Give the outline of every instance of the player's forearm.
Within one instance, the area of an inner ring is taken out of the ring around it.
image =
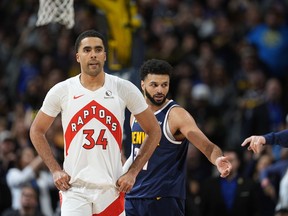
[[[148,135],[146,137],[141,147],[137,156],[134,161],[131,165],[127,172],[129,172],[134,175],[137,176],[140,171],[151,156],[159,143],[161,136],[161,132],[158,130],[156,130],[154,131]]]
[[[210,156],[210,158],[208,158],[212,164],[213,163],[215,166],[216,164],[217,157],[218,158],[220,157],[223,156],[223,152],[222,151],[217,145],[213,144],[213,146]]]
[[[216,165],[216,159],[222,156],[223,156],[223,154],[220,148],[209,140],[204,134],[204,133],[199,130],[197,131],[199,132],[193,132],[193,134],[189,134],[189,138],[188,140],[196,146],[206,157],[212,164]]]
[[[265,134],[264,137],[266,141],[267,144],[272,145],[280,145],[284,147],[288,147],[288,130],[284,130],[282,131],[276,132],[272,132],[268,134]]]
[[[58,170],[62,170],[61,166],[59,164],[56,160],[50,147],[45,137],[45,135],[34,132],[31,132],[31,140],[37,152],[44,162],[48,168],[52,173]]]

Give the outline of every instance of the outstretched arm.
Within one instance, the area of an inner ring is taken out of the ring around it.
[[[241,145],[242,146],[244,146],[248,145],[248,150],[251,150],[255,153],[259,153],[263,150],[263,146],[266,144],[271,145],[279,145],[284,147],[288,147],[288,130],[283,130],[278,132],[273,132],[260,136],[262,135],[258,136],[254,135],[249,137],[245,139]]]
[[[191,143],[203,153],[211,163],[215,165],[220,173],[220,177],[227,177],[230,173],[232,166],[230,162],[227,157],[223,156],[222,150],[216,145],[209,140],[206,136],[198,127],[193,117],[184,109],[180,107],[174,107],[170,112],[169,117],[169,121],[170,129],[176,131],[180,131],[182,135],[188,139],[190,143]]]
[[[267,144],[272,145],[280,145],[284,147],[288,147],[288,130],[284,130],[277,132],[273,132],[263,135],[265,137],[266,141]]]

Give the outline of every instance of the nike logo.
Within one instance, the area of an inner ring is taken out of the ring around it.
[[[85,95],[83,93],[82,95],[78,95],[73,97],[73,99],[77,99]]]

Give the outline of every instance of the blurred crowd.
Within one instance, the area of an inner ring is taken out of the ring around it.
[[[288,1],[280,0],[134,0],[137,7],[137,16],[141,23],[133,32],[133,54],[130,67],[117,72],[107,68],[107,72],[122,76],[139,85],[138,68],[144,60],[155,58],[165,59],[171,63],[175,70],[172,80],[169,97],[175,100],[190,112],[203,132],[215,143],[231,156],[235,164],[232,175],[243,188],[235,191],[236,185],[214,180],[219,177],[214,169],[198,150],[190,146],[187,161],[187,216],[235,216],[239,215],[252,216],[281,216],[288,215],[288,206],[277,206],[279,192],[288,194],[288,187],[280,188],[280,182],[288,167],[288,149],[268,146],[260,155],[253,155],[240,145],[247,136],[286,129],[288,125]],[[14,209],[20,209],[19,215],[24,215],[25,211],[36,211],[35,215],[43,215],[50,216],[59,214],[58,192],[54,186],[52,177],[40,158],[36,154],[29,138],[29,128],[35,114],[41,106],[44,96],[53,85],[80,72],[75,60],[74,43],[76,37],[80,32],[93,28],[109,36],[109,29],[103,11],[88,1],[74,0],[75,24],[71,30],[57,23],[36,27],[39,0],[0,0],[0,145],[0,215],[6,216],[13,215]],[[59,160],[63,160],[63,143],[60,117],[54,123],[47,137]],[[128,155],[130,143],[128,133],[124,145]],[[232,190],[214,190],[218,181],[221,186]],[[239,197],[246,197],[245,201],[239,202]],[[244,188],[251,193],[246,195]]]

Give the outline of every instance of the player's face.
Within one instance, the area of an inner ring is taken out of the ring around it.
[[[100,38],[94,37],[87,37],[82,40],[79,48],[77,53],[76,54],[76,61],[80,63],[81,71],[82,72],[87,74],[91,76],[96,76],[101,72],[103,72],[104,62],[105,64],[106,58],[106,53],[104,47],[103,42]]]
[[[144,81],[141,81],[141,86],[145,96],[149,103],[154,104],[152,105],[160,106],[164,104],[166,100],[169,89],[169,81],[170,83],[169,77],[168,75],[164,75],[148,74]]]

